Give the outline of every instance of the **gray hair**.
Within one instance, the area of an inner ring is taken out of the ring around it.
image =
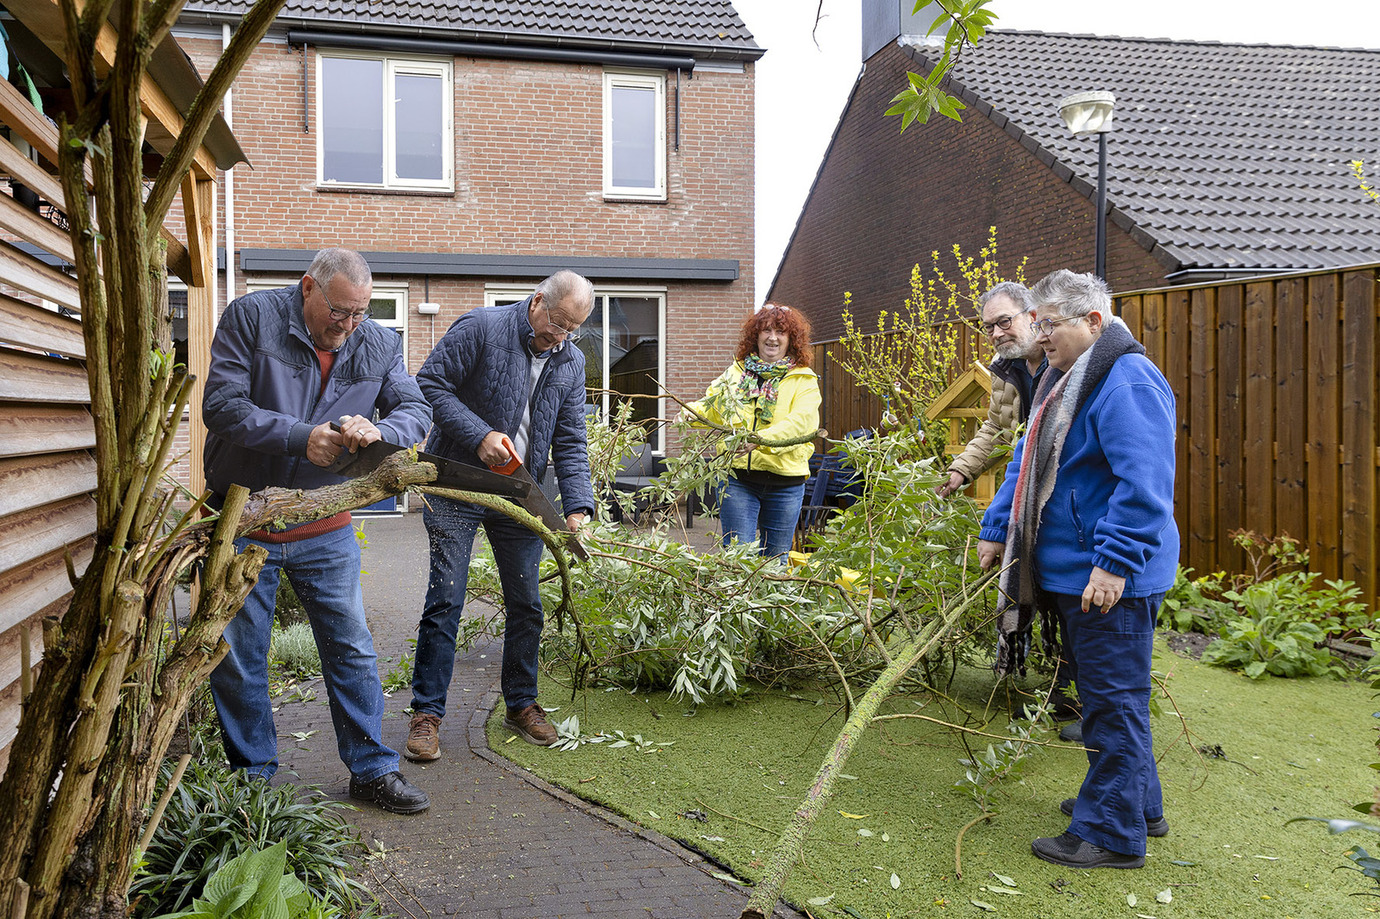
[[[588,315],[593,306],[593,284],[586,278],[571,270],[565,269],[558,271],[545,279],[536,287],[536,293],[540,293],[552,309],[565,304],[567,300],[572,300],[572,307],[582,315]]]
[[[1107,320],[1112,318],[1110,289],[1104,280],[1091,273],[1075,273],[1066,269],[1058,269],[1045,277],[1034,286],[1031,293],[1037,305],[1055,307],[1063,317],[1083,316],[1098,310]]]
[[[979,311],[986,307],[989,301],[998,296],[1004,296],[1012,300],[1021,312],[1032,312],[1035,308],[1035,303],[1031,295],[1031,290],[1024,285],[1013,281],[1004,281],[994,285],[979,297]]]
[[[349,249],[332,247],[318,251],[306,272],[321,286],[326,287],[337,274],[343,275],[351,285],[364,286],[372,286],[372,273],[366,260],[357,252]]]

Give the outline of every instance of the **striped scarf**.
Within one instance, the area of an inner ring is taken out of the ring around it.
[[[999,677],[1016,674],[1024,677],[1031,639],[1036,587],[1034,560],[1041,513],[1054,489],[1065,439],[1081,408],[1117,359],[1128,353],[1145,354],[1144,349],[1118,317],[1106,320],[1101,335],[1063,376],[1052,370],[1044,376],[1034,400],[1037,406],[1024,437],[1024,448],[1013,497],[999,583],[998,642],[993,669]],[[1059,655],[1058,625],[1047,609],[1042,614],[1042,651],[1053,660]]]

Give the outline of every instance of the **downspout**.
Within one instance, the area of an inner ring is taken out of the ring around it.
[[[236,288],[235,261],[234,166],[225,170],[223,191],[224,195],[224,214],[226,267],[225,282],[226,288],[225,305],[234,299]],[[233,132],[232,89],[227,88],[223,102],[223,116],[226,124]],[[223,51],[228,48],[231,38],[230,24],[222,24],[222,39]]]

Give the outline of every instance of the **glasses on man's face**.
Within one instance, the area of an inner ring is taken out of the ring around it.
[[[326,293],[325,285],[317,281],[316,286],[321,293],[327,304],[331,320],[335,322],[340,322],[348,320],[355,324],[359,324],[368,319],[371,313],[371,309],[366,307],[363,311],[355,312],[339,309],[332,304],[329,297]]]
[[[1066,322],[1077,321],[1086,317],[1080,316],[1074,316],[1057,319],[1049,319],[1037,320],[1032,322],[1032,328],[1036,331],[1037,335],[1050,335],[1057,326]]]
[[[582,338],[582,333],[578,325],[574,328],[567,328],[554,321],[551,314],[551,308],[543,301],[541,305],[546,314],[546,322],[549,329],[563,336],[564,340],[573,343],[577,342]]]
[[[981,326],[985,334],[990,336],[995,329],[999,329],[1003,331],[1009,330],[1013,321],[1020,314],[1012,314],[1000,318],[991,323],[983,322]]]

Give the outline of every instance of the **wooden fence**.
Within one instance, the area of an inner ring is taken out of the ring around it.
[[[1114,307],[1165,374],[1176,396],[1178,410],[1176,516],[1182,538],[1181,563],[1200,573],[1243,570],[1246,560],[1229,535],[1242,528],[1266,535],[1290,534],[1309,550],[1313,571],[1355,582],[1374,609],[1380,610],[1380,523],[1376,516],[1377,470],[1380,466],[1380,264],[1119,294]],[[824,426],[834,435],[877,424],[882,410],[876,399],[858,391],[833,358],[836,342],[815,345],[824,388]],[[985,357],[971,329],[965,336],[961,362]]]

